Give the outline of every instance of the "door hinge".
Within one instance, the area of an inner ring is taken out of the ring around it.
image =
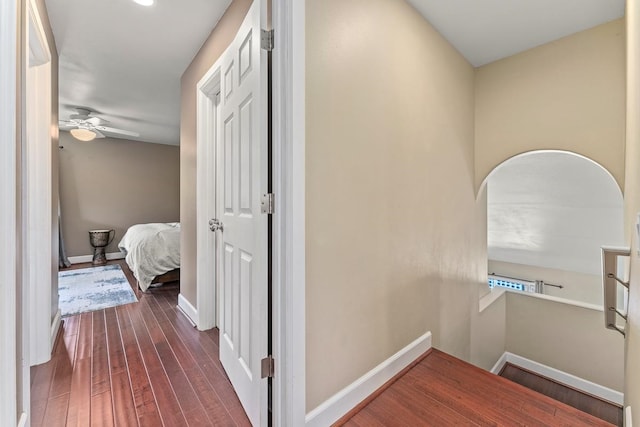
[[[274,46],[274,31],[273,29],[269,30],[263,30],[265,29],[261,30],[261,48],[267,51],[272,51]]]
[[[261,378],[274,378],[275,363],[273,358],[274,357],[270,355],[265,358],[261,360]]]
[[[267,194],[263,194],[261,201],[261,212],[265,214],[274,214],[275,201],[275,197],[274,193],[265,193]]]

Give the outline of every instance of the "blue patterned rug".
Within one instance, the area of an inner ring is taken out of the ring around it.
[[[119,265],[115,264],[105,266],[63,271],[59,272],[59,306],[63,317],[96,310],[137,302],[137,299],[128,281]]]

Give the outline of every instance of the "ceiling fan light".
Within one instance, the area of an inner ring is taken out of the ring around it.
[[[79,129],[74,129],[70,130],[71,135],[75,138],[81,141],[86,142],[90,141],[96,138],[96,133],[88,129],[87,129],[77,128]]]
[[[155,0],[132,0],[136,3],[143,6],[152,6],[155,2]]]

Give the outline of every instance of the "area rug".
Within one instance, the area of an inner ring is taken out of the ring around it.
[[[64,271],[59,272],[59,306],[63,317],[96,310],[137,302],[137,299],[124,273],[118,264]]]

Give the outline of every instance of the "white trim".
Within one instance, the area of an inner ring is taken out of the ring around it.
[[[479,299],[479,312],[483,311],[499,299],[505,292],[549,301],[568,305],[587,309],[602,312],[604,311],[603,306],[554,296],[530,292],[526,292],[505,288],[494,288],[491,292]]]
[[[505,352],[500,360],[504,359],[506,364],[507,362],[568,386],[592,395],[609,402],[622,406],[624,402],[624,394],[620,392],[592,382],[576,376],[554,368],[509,352]],[[498,362],[492,371],[497,374],[500,370],[493,371],[498,366]]]
[[[491,369],[490,372],[496,374],[497,376],[506,364],[507,362],[507,352],[505,352],[498,360]]]
[[[76,264],[92,262],[93,258],[93,255],[83,255],[81,256],[76,256],[68,257],[70,264]],[[107,253],[106,256],[107,260],[116,260],[123,259],[127,256],[125,252],[117,252],[113,253]]]
[[[592,304],[579,301],[562,298],[538,293],[524,292],[515,290],[505,289],[511,293],[528,297],[540,299],[549,301],[568,305],[587,309],[601,312],[605,311],[601,305]]]
[[[216,248],[217,241],[215,234],[209,230],[207,224],[210,219],[217,218],[216,203],[216,189],[218,140],[217,136],[219,113],[217,106],[217,94],[220,88],[222,54],[200,80],[197,85],[196,96],[197,100],[196,123],[197,128],[196,145],[196,198],[197,202],[196,211],[196,247],[197,251],[196,266],[196,303],[199,308],[198,317],[193,317],[199,330],[208,330],[217,325],[218,302],[217,293],[217,286],[218,260]]]
[[[24,265],[23,276],[28,289],[27,300],[23,302],[23,309],[30,313],[29,325],[29,359],[31,366],[50,361],[52,350],[50,338],[51,329],[53,288],[57,289],[57,279],[58,253],[53,251],[52,243],[54,232],[52,187],[53,147],[51,133],[52,112],[51,51],[35,0],[28,0],[27,5],[27,24],[28,65],[26,69],[26,132],[23,139],[23,242],[27,259]],[[41,262],[29,262],[36,259]]]
[[[418,358],[431,348],[431,333],[427,332],[364,375],[331,397],[316,408],[307,414],[305,421],[306,426],[313,427],[322,427],[331,425],[342,417]]]
[[[18,226],[17,207],[18,184],[17,180],[18,146],[18,106],[21,101],[22,91],[19,85],[22,71],[21,33],[19,24],[22,10],[22,2],[12,1],[0,1],[0,94],[0,154],[0,202],[3,206],[0,210],[0,272],[0,281],[3,285],[3,294],[0,300],[0,370],[2,377],[0,384],[0,420],[6,425],[18,425],[17,412],[22,409],[17,407],[16,391],[17,381],[17,337],[22,333],[16,320],[16,290],[20,288],[17,279],[18,269],[17,262]],[[27,382],[24,387],[30,387]]]
[[[481,313],[504,295],[507,290],[506,288],[495,287],[487,294],[480,298],[479,303],[479,312]]]
[[[625,409],[624,414],[624,427],[632,427],[632,413],[631,406],[627,406]]]
[[[28,424],[28,417],[27,413],[23,412],[22,412],[20,416],[19,420],[17,424],[17,427],[26,427]]]
[[[51,323],[50,334],[50,343],[51,349],[53,349],[61,324],[61,311],[62,310],[58,309]]]
[[[180,293],[178,296],[178,302],[177,306],[180,310],[188,319],[195,327],[197,325],[198,313],[197,309]]]
[[[276,373],[273,384],[273,403],[274,425],[285,426],[302,426],[305,422],[306,407],[305,352],[306,339],[305,328],[305,174],[305,2],[294,0],[272,0],[272,12],[275,44],[272,55],[273,97],[273,177],[276,206],[273,222],[273,348]]]

